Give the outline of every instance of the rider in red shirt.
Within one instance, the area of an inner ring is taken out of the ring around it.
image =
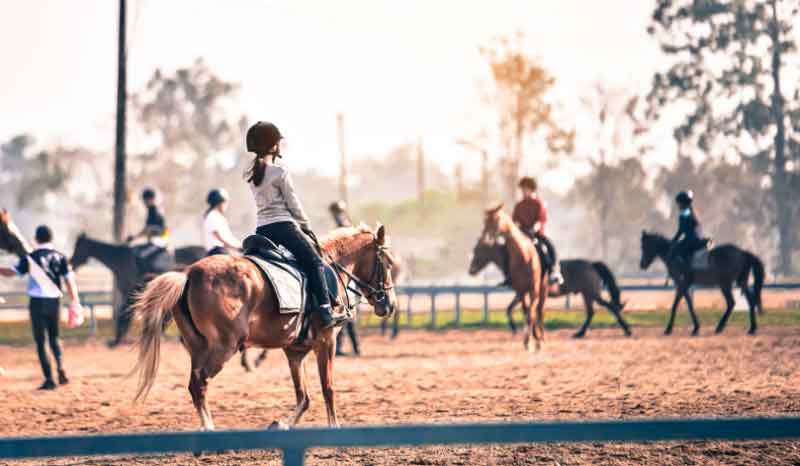
[[[543,202],[537,195],[537,184],[535,179],[531,177],[523,177],[518,185],[522,191],[522,198],[515,206],[512,217],[514,222],[531,238],[537,240],[537,248],[545,254],[540,254],[546,259],[544,264],[549,273],[550,284],[556,283],[562,285],[563,281],[555,248],[546,234],[547,211]]]

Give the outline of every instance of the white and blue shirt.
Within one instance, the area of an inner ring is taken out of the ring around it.
[[[29,260],[33,260],[40,266],[47,276],[60,291],[62,284],[62,279],[69,279],[73,273],[69,264],[65,256],[53,248],[50,243],[42,244],[27,257],[23,257],[20,261],[13,269],[19,276],[30,275],[30,269]],[[29,278],[27,292],[29,297],[36,298],[60,298],[62,295],[54,293],[56,290],[52,287],[40,285],[32,275]]]

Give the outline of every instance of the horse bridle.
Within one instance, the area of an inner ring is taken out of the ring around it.
[[[348,285],[345,289],[349,290],[362,297],[373,300],[378,303],[384,305],[388,297],[387,292],[394,288],[394,284],[388,287],[385,284],[386,272],[385,254],[388,249],[388,246],[378,245],[376,241],[376,253],[374,258],[372,275],[368,283],[357,277],[340,264],[332,260],[331,264],[334,268],[347,276],[358,288],[353,288]],[[361,290],[367,290],[366,296]],[[377,283],[377,286],[373,286],[372,283]]]

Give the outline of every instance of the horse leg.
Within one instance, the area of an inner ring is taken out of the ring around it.
[[[513,310],[515,306],[519,303],[521,299],[519,295],[515,295],[514,297],[507,307],[506,311],[509,325],[511,329],[513,335],[515,335],[517,330],[516,326],[513,320]]]
[[[733,308],[735,304],[735,300],[733,295],[732,288],[731,284],[726,283],[720,286],[723,295],[726,302],[726,309],[719,322],[716,328],[715,333],[719,334],[723,331],[732,312]]]
[[[316,354],[322,392],[326,406],[329,427],[339,427],[340,425],[336,414],[333,384],[333,377],[334,341],[332,338],[328,339],[323,338],[320,345],[316,350]]]
[[[755,335],[757,331],[757,322],[756,303],[756,299],[752,293],[748,291],[745,295],[748,301],[749,312],[750,322],[750,326],[748,332],[749,335]],[[757,309],[761,310],[760,305]]]
[[[547,299],[548,293],[545,283],[548,278],[543,276],[540,283],[538,300],[536,310],[536,327],[538,331],[537,340],[537,351],[540,347],[540,343],[543,342],[545,337],[544,332],[544,307]],[[532,300],[537,296],[532,295]]]
[[[400,312],[396,309],[394,313],[393,327],[392,332],[390,338],[392,339],[396,339],[398,335],[399,331],[399,324]]]
[[[664,333],[666,335],[670,335],[672,332],[674,324],[676,313],[677,308],[681,299],[682,299],[683,294],[681,289],[676,289],[675,297],[672,305],[671,310],[670,316],[666,327]]]
[[[586,293],[582,293],[583,300],[584,300],[586,316],[585,320],[582,326],[573,336],[573,338],[583,338],[586,332],[592,321],[594,312],[592,298],[587,295]]]
[[[247,350],[243,347],[240,352],[241,352],[241,357],[240,361],[242,366],[245,370],[247,372],[251,372],[253,371],[253,367],[249,360],[247,356]]]
[[[193,403],[201,420],[201,428],[206,431],[212,431],[215,427],[207,405],[206,397],[208,384],[208,375],[205,369],[200,368],[196,368],[193,362],[188,388],[191,395]]]
[[[268,350],[265,349],[261,351],[261,352],[257,357],[254,362],[254,364],[256,368],[260,366],[266,359],[268,354]]]
[[[700,327],[699,321],[694,309],[693,304],[692,296],[691,295],[690,286],[687,285],[684,289],[683,292],[684,299],[686,300],[689,313],[693,323],[693,330],[691,334],[693,336],[699,335],[699,331]]]
[[[608,309],[612,314],[625,333],[625,336],[631,336],[632,333],[628,324],[623,317],[621,312],[621,308],[619,308],[612,303],[604,300],[602,297],[595,297],[594,299],[601,305]]]
[[[532,312],[532,303],[528,292],[523,293],[521,296],[522,307],[525,319],[524,338],[524,346],[526,350],[531,351],[530,340],[535,331],[535,322],[532,321],[533,317]]]
[[[306,377],[304,361],[308,353],[308,350],[293,350],[285,347],[284,351],[287,357],[296,395],[296,405],[293,417],[289,423],[290,426],[295,426],[299,421],[302,416],[307,410],[310,404],[310,400],[306,383]]]

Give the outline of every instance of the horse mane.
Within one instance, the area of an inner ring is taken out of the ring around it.
[[[23,255],[29,253],[32,249],[29,244],[22,235],[18,228],[13,222],[10,215],[6,209],[0,209],[0,233],[3,237],[0,241],[0,243],[12,249],[9,252]]]
[[[365,225],[362,224],[356,227],[343,227],[332,230],[323,236],[320,240],[320,244],[323,251],[328,257],[341,258],[352,255],[361,250],[375,241],[375,237],[371,229]]]

